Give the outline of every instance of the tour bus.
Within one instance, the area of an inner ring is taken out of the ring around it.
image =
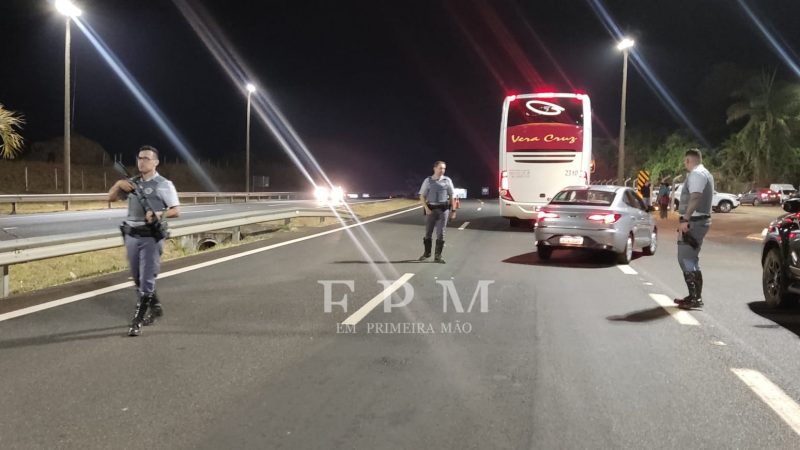
[[[567,186],[588,185],[592,163],[591,105],[588,95],[577,93],[533,93],[507,96],[503,105],[499,149],[499,161],[500,177],[499,200],[501,217],[510,219],[512,226],[524,220],[535,220],[541,207],[548,203],[554,195]]]

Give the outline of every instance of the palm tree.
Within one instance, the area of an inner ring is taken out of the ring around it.
[[[743,127],[734,137],[734,141],[741,146],[748,149],[750,154],[748,160],[739,161],[743,164],[752,163],[754,180],[758,183],[768,182],[772,177],[788,175],[785,169],[794,163],[794,152],[791,146],[792,131],[797,129],[800,122],[800,85],[784,83],[775,80],[775,71],[771,74],[765,73],[753,78],[740,90],[732,95],[737,101],[727,109],[727,123],[748,119]],[[737,153],[741,156],[741,152],[731,152],[730,155]]]
[[[0,103],[0,158],[5,159],[13,159],[22,151],[23,139],[18,130],[24,122],[23,118],[15,112],[6,109]]]

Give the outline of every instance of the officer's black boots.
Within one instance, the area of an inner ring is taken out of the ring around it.
[[[143,320],[143,325],[146,326],[152,325],[157,319],[163,316],[163,309],[155,291],[150,298],[149,306],[149,310],[147,314]]]
[[[425,260],[431,256],[432,243],[432,239],[430,238],[423,238],[424,250],[424,254],[418,259],[421,261]]]
[[[139,299],[128,335],[131,336],[139,336],[141,332],[142,325],[151,299],[153,294],[142,294]]]
[[[435,262],[445,264],[445,260],[441,257],[444,246],[444,240],[438,240],[437,238],[434,256],[434,260]]]
[[[676,299],[675,301],[681,309],[690,309],[703,307],[702,295],[703,281],[702,274],[699,270],[694,272],[684,272],[684,277],[689,291],[689,295],[683,299]]]
[[[695,277],[694,272],[683,272],[685,282],[689,291],[689,295],[681,299],[677,298],[673,302],[679,305],[683,303],[689,302],[693,297],[692,293],[694,288],[695,282]]]

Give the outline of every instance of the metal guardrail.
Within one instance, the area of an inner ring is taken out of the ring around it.
[[[66,211],[69,207],[69,203],[79,201],[108,201],[108,193],[85,193],[83,194],[24,194],[0,195],[0,204],[12,204],[12,210],[10,214],[15,214],[18,203],[63,203]],[[219,199],[227,199],[231,204],[236,199],[242,199],[246,202],[253,200],[276,199],[282,200],[296,198],[309,197],[308,193],[300,192],[178,192],[179,199],[193,199],[193,203],[197,204],[199,199],[213,199],[213,203],[217,203]],[[109,208],[112,202],[108,202]]]
[[[0,242],[0,275],[2,279],[0,286],[0,297],[7,297],[9,293],[9,266],[27,262],[123,246],[122,236],[118,230],[67,233],[62,235],[18,239]],[[237,235],[241,226],[302,217],[336,217],[335,213],[329,209],[306,209],[268,213],[255,211],[191,219],[178,219],[170,222],[170,234],[171,238],[232,228]],[[340,216],[351,218],[346,211],[336,210]]]

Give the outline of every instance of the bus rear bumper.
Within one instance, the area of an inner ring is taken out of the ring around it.
[[[536,220],[538,217],[538,211],[545,206],[545,203],[525,203],[510,201],[499,198],[500,215],[505,218],[515,218],[525,220]]]

